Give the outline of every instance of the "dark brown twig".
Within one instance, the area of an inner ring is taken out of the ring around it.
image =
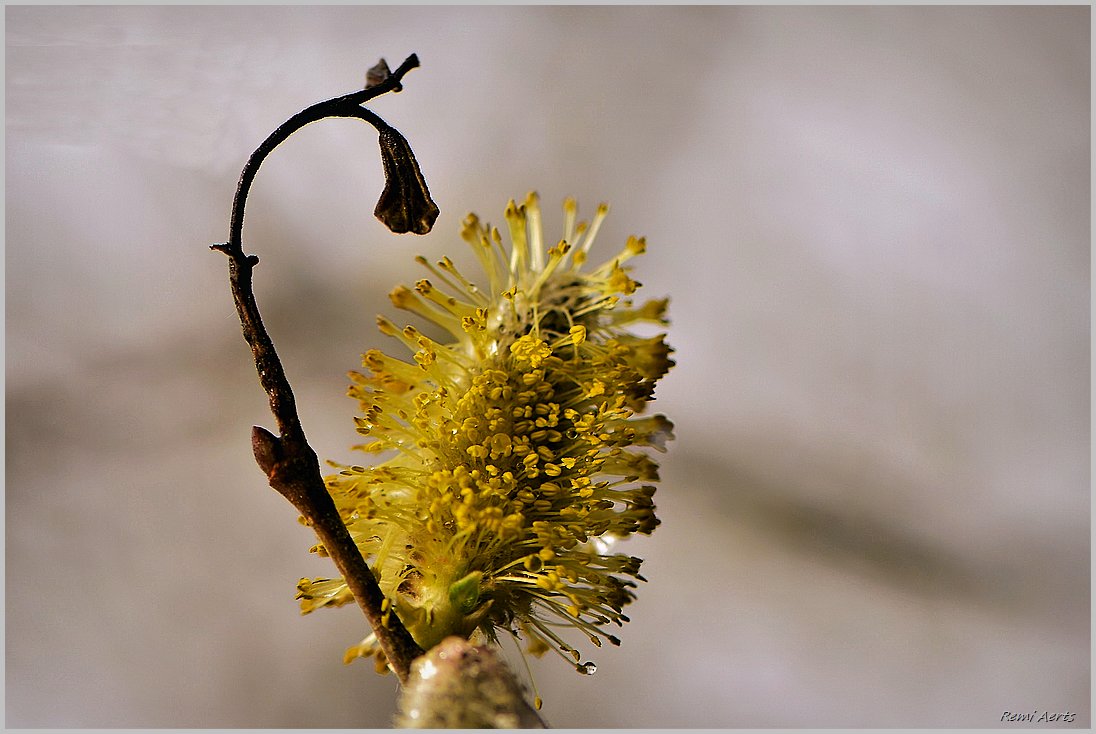
[[[306,440],[295,405],[292,389],[258,310],[252,284],[257,255],[245,255],[242,246],[243,217],[248,191],[263,160],[282,142],[306,124],[330,117],[356,117],[371,124],[379,130],[387,184],[376,214],[394,231],[427,233],[438,215],[410,148],[400,134],[360,104],[383,94],[402,90],[402,77],[419,63],[414,53],[393,72],[371,70],[370,87],[308,107],[279,126],[251,155],[242,172],[233,203],[229,242],[210,246],[229,257],[230,286],[245,338],[252,350],[261,385],[268,395],[270,407],[278,426],[279,437],[258,426],[253,428],[252,443],[255,458],[273,488],[290,501],[314,530],[363,611],[395,673],[403,683],[408,679],[411,661],[423,652],[394,613],[382,621],[383,593],[342,520],[324,484],[317,456]],[[390,201],[385,208],[385,195]]]

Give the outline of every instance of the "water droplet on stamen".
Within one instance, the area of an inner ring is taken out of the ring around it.
[[[576,670],[580,673],[584,675],[593,675],[597,670],[597,666],[592,662],[587,662],[576,666]]]

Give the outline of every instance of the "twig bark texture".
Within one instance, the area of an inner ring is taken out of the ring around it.
[[[369,71],[369,85],[363,90],[312,105],[283,123],[252,153],[241,174],[232,208],[229,242],[210,246],[228,256],[230,286],[245,338],[251,348],[260,382],[267,394],[279,435],[257,426],[252,429],[253,454],[272,487],[290,501],[312,527],[362,609],[389,662],[401,682],[407,682],[412,661],[423,653],[396,615],[387,615],[387,623],[382,621],[383,594],[368,565],[350,535],[324,483],[317,455],[307,441],[296,408],[293,392],[258,309],[253,290],[253,272],[259,257],[244,254],[242,243],[244,210],[249,189],[263,160],[283,141],[306,124],[330,117],[357,117],[378,129],[387,184],[375,213],[392,231],[424,234],[430,230],[438,214],[407,141],[393,128],[360,104],[381,95],[402,90],[402,76],[419,65],[417,56],[411,55],[392,73],[383,61]]]

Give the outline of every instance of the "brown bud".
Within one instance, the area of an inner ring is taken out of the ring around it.
[[[381,58],[377,64],[370,68],[367,72],[365,90],[383,83],[391,75],[391,71],[385,59]]]
[[[252,433],[252,447],[255,458],[261,470],[269,476],[275,465],[282,457],[280,440],[266,429],[259,426],[253,426]]]
[[[421,235],[429,233],[439,214],[439,209],[433,201],[412,150],[406,139],[396,129],[386,126],[380,129],[379,140],[386,183],[374,212],[375,216],[393,232],[399,234],[410,232]]]

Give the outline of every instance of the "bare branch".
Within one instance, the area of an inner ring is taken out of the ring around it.
[[[275,490],[288,499],[313,529],[337,567],[365,615],[394,671],[402,682],[409,678],[411,661],[423,653],[396,615],[387,615],[387,624],[382,619],[383,594],[365,559],[353,541],[323,481],[317,456],[306,440],[295,405],[292,389],[258,310],[253,289],[253,270],[259,258],[243,253],[242,238],[244,210],[250,187],[262,162],[282,142],[306,124],[330,117],[356,117],[372,124],[382,134],[382,152],[387,182],[377,215],[394,229],[379,211],[388,196],[387,210],[400,213],[394,218],[408,225],[400,231],[428,232],[437,216],[437,206],[432,202],[410,148],[400,134],[360,104],[383,94],[402,90],[402,76],[419,64],[414,53],[383,79],[374,71],[367,88],[308,107],[279,126],[250,156],[242,172],[233,203],[229,242],[210,246],[228,256],[230,286],[246,341],[250,345],[261,385],[266,392],[279,432],[278,436],[260,427],[253,427],[252,442],[255,459]],[[393,192],[410,198],[392,203]]]

